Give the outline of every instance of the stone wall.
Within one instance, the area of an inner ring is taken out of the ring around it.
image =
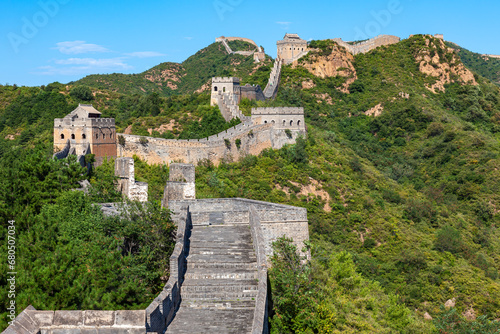
[[[148,332],[163,333],[169,324],[173,319],[181,301],[180,289],[186,269],[186,259],[189,242],[189,238],[191,227],[191,221],[188,206],[180,205],[177,209],[173,218],[174,222],[177,226],[176,244],[173,252],[170,258],[170,276],[168,281],[163,290],[145,310],[146,316],[146,328]]]
[[[174,200],[196,199],[195,180],[195,167],[191,164],[186,164],[174,163],[169,165],[169,179],[166,184],[162,201],[162,206],[166,207],[168,202]]]
[[[131,157],[135,155],[151,164],[169,164],[173,162],[191,163],[196,164],[203,159],[207,159],[218,165],[221,159],[236,160],[247,155],[257,155],[267,148],[279,149],[286,144],[294,144],[299,135],[305,136],[306,132],[302,116],[285,114],[284,119],[279,118],[280,124],[272,124],[271,115],[259,115],[250,122],[242,123],[221,133],[204,139],[184,140],[174,140],[146,137],[148,142],[144,144],[140,142],[140,136],[121,134],[125,140],[125,145],[118,145],[118,157]],[[291,137],[287,135],[285,129],[290,129]],[[239,139],[241,143],[239,149],[235,143]],[[281,111],[286,112],[287,108],[276,108]],[[285,127],[282,123],[283,119],[287,122]],[[264,122],[269,118],[268,124]],[[293,122],[291,127],[289,121]]]
[[[305,133],[306,130],[304,118],[304,112],[303,108],[293,108],[270,107],[266,108],[252,108],[252,117],[251,119],[254,124],[272,124],[275,129],[283,130],[286,129],[299,131]]]
[[[146,332],[145,323],[145,310],[131,311],[95,311],[91,310],[81,311],[41,311],[29,306],[18,315],[14,321],[2,334],[34,334],[38,333],[43,334],[80,333],[87,332],[97,334],[142,334]]]
[[[261,334],[268,334],[269,330],[268,319],[268,298],[267,291],[268,293],[267,278],[267,259],[265,246],[266,242],[258,213],[254,206],[250,204],[249,211],[249,221],[255,253],[257,258],[258,278],[258,293],[256,301],[252,326],[252,333]]]
[[[266,99],[262,90],[260,86],[259,85],[253,86],[247,84],[244,86],[240,86],[240,102],[242,98],[246,98],[250,100],[264,101]]]
[[[264,95],[266,99],[273,99],[275,98],[277,94],[281,76],[281,72],[282,60],[278,58],[279,59],[276,59],[272,70],[270,74],[270,78],[264,90]]]
[[[126,158],[117,158],[115,161],[115,174],[118,178],[117,185],[117,190],[119,191],[130,200],[145,202],[148,200],[148,184],[143,182],[135,182],[135,172],[134,159],[125,157]]]
[[[377,48],[381,46],[395,44],[400,42],[400,38],[396,36],[388,35],[380,35],[378,36],[363,42],[352,45],[344,41],[340,38],[336,38],[332,40],[336,42],[341,46],[345,47],[348,51],[354,55],[361,53],[366,53]]]

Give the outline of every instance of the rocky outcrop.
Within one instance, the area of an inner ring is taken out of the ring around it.
[[[322,55],[318,50],[311,50],[306,58],[301,58],[304,60],[295,61],[292,66],[294,68],[298,66],[302,66],[315,76],[322,78],[340,76],[346,78],[346,82],[338,90],[348,94],[348,87],[357,79],[356,71],[353,65],[354,56],[345,50],[345,48],[341,47],[335,42],[332,42],[332,52],[327,55]]]
[[[433,37],[429,35],[425,37],[426,47],[421,49],[414,58],[419,65],[420,72],[433,77],[437,80],[432,84],[425,85],[427,89],[434,93],[445,91],[445,85],[450,83],[457,82],[464,84],[478,85],[472,72],[465,67],[458,57],[454,49],[447,47],[442,40]]]

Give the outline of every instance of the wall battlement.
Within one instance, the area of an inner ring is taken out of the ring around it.
[[[252,112],[251,110],[252,115],[304,115],[304,108],[302,107],[264,107],[260,108],[252,108]]]
[[[240,79],[236,77],[213,77],[212,80],[213,83],[238,83],[239,85]]]

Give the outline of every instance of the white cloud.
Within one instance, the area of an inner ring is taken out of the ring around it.
[[[89,44],[84,41],[68,41],[56,43],[56,47],[53,49],[57,49],[60,52],[64,54],[72,54],[93,53],[98,53],[107,52],[111,51],[102,46],[95,44]]]
[[[194,38],[192,37],[184,37],[185,40],[191,40]]]
[[[162,57],[167,55],[158,52],[148,51],[144,51],[142,52],[138,52],[126,53],[125,55],[127,56],[139,58],[145,58],[158,57]]]
[[[280,21],[276,22],[276,23],[281,26],[282,29],[287,30],[289,29],[291,24],[292,24],[292,22]]]
[[[34,74],[43,75],[86,75],[104,71],[121,70],[131,69],[133,67],[124,62],[124,58],[111,58],[105,59],[83,58],[70,58],[68,59],[60,59],[52,61],[59,66],[51,66],[53,65],[38,67],[39,71]]]
[[[70,58],[68,59],[61,59],[53,61],[57,64],[64,65],[80,65],[87,66],[95,68],[130,68],[130,66],[123,62],[123,58],[111,58],[105,59],[83,58]]]

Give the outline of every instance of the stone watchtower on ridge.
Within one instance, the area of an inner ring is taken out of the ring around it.
[[[90,154],[95,154],[96,164],[102,163],[104,157],[117,157],[117,151],[115,121],[113,118],[101,118],[101,113],[91,105],[79,104],[78,107],[65,117],[54,120],[54,149],[57,158],[64,158],[69,155],[76,155],[80,157]]]
[[[236,77],[214,77],[212,79],[211,102],[211,106],[217,106],[220,98],[224,95],[228,96],[230,100],[234,101],[239,102],[240,88],[240,79]]]
[[[292,34],[286,33],[283,39],[277,42],[277,58],[282,59],[285,64],[289,64],[303,56],[308,53],[308,46],[307,41],[300,38],[298,34]]]

